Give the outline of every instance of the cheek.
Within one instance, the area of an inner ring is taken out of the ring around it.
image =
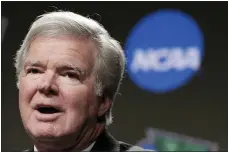
[[[32,100],[32,99],[36,92],[37,88],[37,82],[25,77],[21,77],[23,78],[20,78],[19,91],[19,105],[20,111],[22,115],[22,116],[29,115],[30,107],[29,105]]]
[[[72,113],[83,115],[94,115],[94,113],[96,110],[97,104],[96,97],[94,93],[94,90],[85,85],[81,84],[74,87],[69,87],[69,88],[64,90],[63,96],[66,106]]]
[[[32,97],[33,97],[37,90],[37,83],[38,85],[37,81],[33,81],[32,79],[26,78],[22,78],[20,79],[19,90],[19,102],[31,102]]]
[[[66,102],[65,103],[69,109],[80,108],[82,108],[86,106],[87,104],[87,98],[88,94],[87,89],[83,86],[79,86],[75,87],[70,87],[70,88],[63,91],[62,90],[63,94],[63,97]]]

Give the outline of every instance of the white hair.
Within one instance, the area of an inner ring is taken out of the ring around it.
[[[99,51],[96,60],[93,72],[96,79],[96,84],[95,88],[97,96],[106,97],[112,100],[112,104],[113,106],[113,101],[119,89],[120,83],[123,76],[125,65],[125,58],[124,53],[121,46],[118,41],[112,38],[106,30],[97,22],[92,19],[76,14],[72,12],[64,11],[54,12],[46,13],[38,17],[34,23],[31,26],[20,48],[16,53],[15,64],[17,75],[17,86],[19,83],[19,75],[23,68],[24,60],[28,52],[30,44],[35,37],[43,35],[48,36],[56,36],[60,35],[69,34],[76,37],[84,37],[92,40],[96,45]],[[107,126],[112,123],[112,115],[111,113],[112,105],[103,118]]]

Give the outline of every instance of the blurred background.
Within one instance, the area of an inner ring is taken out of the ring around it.
[[[109,127],[109,131],[119,140],[139,145],[146,148],[161,150],[203,150],[207,151],[228,149],[228,104],[227,100],[228,82],[227,77],[228,71],[227,67],[228,35],[228,31],[227,2],[1,2],[1,28],[2,82],[2,151],[14,149],[25,149],[33,146],[25,133],[22,125],[18,108],[18,91],[16,87],[15,70],[13,63],[16,51],[20,46],[31,24],[37,16],[47,12],[60,9],[72,11],[86,16],[88,15],[102,24],[110,32],[111,36],[117,39],[125,49],[128,60],[126,73],[120,91],[120,95],[117,96],[113,109],[114,123]],[[165,63],[171,59],[175,61],[175,66],[164,67]],[[153,59],[158,61],[152,65]],[[137,48],[141,56],[136,53]],[[173,47],[180,48],[174,51]],[[136,66],[132,70],[132,65]],[[193,52],[190,48],[193,47]]]

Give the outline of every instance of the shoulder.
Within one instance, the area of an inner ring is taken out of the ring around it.
[[[153,151],[153,150],[141,148],[141,147],[133,145],[120,141],[119,140],[120,147],[120,151]]]

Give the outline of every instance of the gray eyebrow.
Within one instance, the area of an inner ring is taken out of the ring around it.
[[[61,62],[63,63],[57,64],[54,66],[57,67],[57,70],[62,69],[67,69],[75,71],[80,72],[80,74],[84,75],[86,74],[86,70],[84,70],[80,68],[77,65],[65,62]],[[45,65],[39,61],[35,61],[28,60],[24,62],[26,63],[25,64],[24,67],[31,66],[40,66],[45,67]]]
[[[29,66],[45,66],[39,61],[34,61],[28,60],[26,61],[25,62],[24,67]]]
[[[59,65],[57,67],[58,71],[60,69],[66,69],[76,71],[81,73],[79,74],[83,74],[84,76],[85,72],[85,71],[81,69],[77,66],[72,64],[64,64],[66,63]]]

